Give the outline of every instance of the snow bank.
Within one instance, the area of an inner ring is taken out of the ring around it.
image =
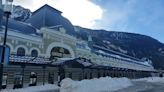
[[[47,85],[42,86],[44,85],[40,86],[36,86],[24,88],[18,89],[5,89],[1,91],[0,92],[40,92],[45,91],[45,92],[49,90],[56,90],[60,88],[56,85],[55,84],[51,85],[53,84],[45,84]]]
[[[132,80],[135,81],[140,81],[153,82],[159,82],[164,83],[164,77],[147,77],[149,78],[144,78]]]
[[[97,78],[89,80],[75,81],[72,80],[68,78],[64,79],[61,83],[61,85],[60,92],[104,92],[115,91],[120,89],[125,88],[132,85],[131,81],[129,79],[125,78],[118,78],[104,77],[106,78],[101,78],[97,79]]]

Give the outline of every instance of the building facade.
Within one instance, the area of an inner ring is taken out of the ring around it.
[[[114,77],[124,77],[135,78],[146,77],[151,76],[151,74],[154,70],[153,66],[147,62],[125,55],[119,54],[118,52],[114,54],[113,51],[110,54],[111,51],[102,47],[96,46],[92,43],[92,37],[88,35],[88,41],[80,40],[82,39],[77,39],[76,34],[76,30],[69,20],[68,20],[61,15],[63,13],[60,11],[55,9],[48,5],[45,5],[40,8],[34,12],[30,18],[24,22],[16,21],[12,19],[9,19],[8,31],[7,40],[7,45],[10,49],[9,65],[5,65],[4,69],[3,78],[3,85],[8,86],[11,88],[19,88],[29,86],[41,85],[47,83],[53,84],[57,81],[61,81],[63,78],[68,77],[76,80],[89,79],[93,78],[109,76]],[[3,44],[4,29],[5,21],[5,17],[2,17],[1,25],[0,30],[0,44]],[[52,65],[56,63],[59,66]],[[63,63],[68,60],[69,62]],[[62,63],[61,65],[58,63]]]
[[[136,59],[124,57],[124,56],[115,55],[104,51],[105,50],[99,49],[100,50],[91,49],[88,45],[89,41],[92,41],[92,39],[89,35],[88,40],[88,42],[76,38],[76,33],[74,28],[72,24],[65,18],[60,14],[63,13],[55,9],[48,5],[45,5],[40,8],[34,12],[30,18],[24,22],[17,21],[10,19],[9,22],[9,27],[7,39],[7,44],[10,49],[10,54],[12,55],[23,56],[40,57],[49,58],[49,60],[53,60],[59,58],[74,58],[81,57],[86,58],[91,60],[94,64],[107,66],[124,68],[138,70],[142,70],[151,71],[154,69],[152,65],[143,63],[143,61]],[[2,21],[2,27],[0,33],[0,44],[2,44],[3,40],[4,27],[5,21]]]

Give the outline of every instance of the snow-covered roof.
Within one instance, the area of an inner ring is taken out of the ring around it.
[[[105,57],[115,58],[128,62],[134,63],[145,66],[153,66],[148,63],[145,62],[145,61],[132,57],[134,58],[129,58],[130,56],[129,57],[122,55],[115,53],[117,54],[107,52],[107,51],[102,50],[98,49],[91,50],[94,51],[92,52],[98,55],[107,56]]]
[[[92,64],[92,63],[86,59],[85,60],[79,59],[75,60],[80,63],[86,67],[89,66],[93,65]]]
[[[140,61],[141,60],[134,57],[128,55],[118,52],[105,48],[97,45],[93,45],[94,49],[97,50],[102,50],[107,53],[112,53],[110,54],[118,55],[122,57],[128,58],[138,61],[136,60]]]
[[[11,63],[26,63],[39,64],[48,64],[52,62],[47,58],[42,57],[38,57],[24,56],[10,55],[9,60]]]
[[[59,65],[63,64],[67,61],[68,62],[72,60],[74,60],[74,58],[57,58],[56,60],[52,60],[51,64],[55,65]]]
[[[79,65],[83,67],[88,67],[94,64],[90,61],[84,58],[61,58],[51,63],[54,65],[69,65],[67,66],[71,65],[72,68],[73,67],[78,67],[76,66],[72,66],[73,65],[81,64]]]

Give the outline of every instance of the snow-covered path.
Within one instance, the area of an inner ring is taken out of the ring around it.
[[[113,92],[164,92],[164,78],[154,77],[151,77],[147,78],[143,78],[139,79],[131,80],[133,85],[132,85],[129,87],[115,91]]]
[[[63,87],[59,88],[61,89],[60,92],[164,92],[164,78],[154,77],[146,78],[136,79],[130,80],[132,79],[122,78],[113,78],[108,77],[104,78],[90,80],[76,81],[75,81],[67,79],[64,81],[63,82]]]
[[[133,85],[127,88],[122,89],[117,91],[112,91],[115,92],[164,92],[164,83],[154,82],[153,83],[144,81],[133,81],[133,83],[132,81]],[[45,92],[61,92],[58,90],[53,90],[51,91],[42,91]],[[110,91],[102,91],[105,92],[112,92]]]
[[[153,83],[147,82],[143,81],[145,82],[133,82],[134,85],[127,88],[116,91],[112,91],[115,92],[164,92],[164,83],[155,82]]]
[[[68,78],[64,79],[61,83],[61,85],[60,92],[104,92],[109,91],[107,92],[115,91],[121,89],[126,88],[132,85],[131,80],[127,78],[116,78],[106,77],[102,77],[100,78],[96,78],[89,80],[88,79],[80,81],[75,81]]]
[[[95,79],[78,81],[75,81],[68,78],[64,79],[61,83],[61,87],[56,86],[58,85],[52,84],[54,85],[48,84],[47,84],[44,86],[38,86],[30,87],[19,89],[14,89],[16,90],[10,89],[1,90],[0,92],[164,92],[164,78],[154,77],[138,79],[133,79],[133,80],[126,78],[118,78],[104,77],[97,79]]]

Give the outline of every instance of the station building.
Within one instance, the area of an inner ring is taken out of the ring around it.
[[[65,69],[64,75],[70,77],[74,79],[79,79],[90,78],[94,76],[93,74],[97,75],[97,71],[100,78],[101,75],[106,76],[110,76],[110,74],[115,74],[114,71],[109,72],[108,69],[118,70],[123,72],[117,72],[117,76],[125,77],[126,72],[121,71],[124,70],[131,70],[131,76],[131,77],[136,74],[142,73],[137,71],[147,72],[146,76],[151,76],[150,72],[154,71],[153,66],[147,62],[136,58],[121,54],[122,53],[115,52],[93,44],[90,44],[92,40],[92,37],[88,35],[88,41],[81,40],[76,37],[76,31],[79,31],[74,27],[69,20],[62,16],[62,12],[46,4],[37,10],[33,12],[31,17],[24,22],[18,21],[9,18],[8,30],[7,41],[7,45],[10,49],[9,65],[5,65],[4,76],[8,76],[3,80],[9,80],[5,83],[10,85],[10,87],[20,87],[18,86],[14,86],[16,82],[15,77],[19,80],[22,88],[23,85],[29,85],[29,80],[32,85],[37,85],[30,80],[34,80],[39,84],[44,84],[49,82],[53,83],[58,80],[58,76],[63,74],[58,72],[63,70],[63,68],[55,67],[63,65]],[[3,40],[5,24],[5,17],[2,18],[0,33],[0,44],[3,45]],[[66,63],[62,63],[67,61],[71,61],[74,60],[78,62],[77,64],[72,64],[76,62]],[[78,67],[73,65],[83,64]],[[93,66],[86,69],[84,67]],[[37,74],[37,79],[35,78]],[[79,60],[75,59],[78,58]],[[62,64],[69,64],[65,65]],[[99,69],[98,70],[93,69]]]

